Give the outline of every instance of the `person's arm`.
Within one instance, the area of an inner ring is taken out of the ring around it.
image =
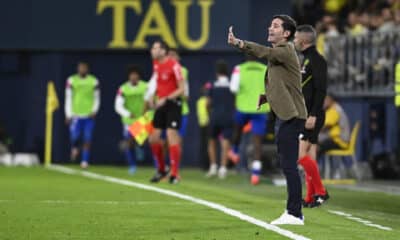
[[[325,122],[323,128],[323,130],[332,128],[333,126],[337,125],[340,117],[338,112],[335,110],[333,106],[326,111],[326,115]]]
[[[242,50],[248,54],[249,54],[261,59],[265,59],[269,61],[274,62],[284,63],[287,59],[288,54],[287,50],[285,46],[278,46],[273,48],[264,46],[253,42],[248,41],[244,41],[243,47]]]
[[[131,115],[131,113],[126,109],[124,105],[125,103],[125,99],[122,93],[121,89],[119,89],[116,96],[114,104],[114,108],[117,113],[122,117],[130,117]]]
[[[92,112],[92,116],[95,116],[97,113],[99,109],[100,105],[100,88],[98,80],[96,78],[96,84],[94,94],[94,102]]]
[[[157,74],[154,72],[150,80],[149,81],[147,86],[147,90],[144,96],[144,99],[146,103],[145,106],[144,112],[145,112],[150,109],[154,108],[154,96],[156,92],[157,86]]]
[[[65,94],[65,106],[64,106],[66,121],[68,122],[72,117],[72,87],[71,82],[72,84],[72,79],[70,78],[68,78],[66,83]]]
[[[170,99],[174,99],[183,95],[185,91],[185,81],[182,75],[182,72],[181,67],[179,63],[176,63],[173,67],[173,72],[178,85],[178,88],[168,96],[165,98]]]
[[[287,50],[285,46],[278,46],[273,48],[264,46],[256,43],[239,39],[234,36],[232,27],[229,28],[228,39],[228,43],[238,48],[246,53],[254,56],[258,58],[266,59],[269,61],[275,62],[279,62],[284,63],[287,59],[288,54]]]
[[[313,82],[314,100],[309,115],[315,117],[318,113],[323,107],[324,100],[326,95],[327,81],[327,64],[325,60],[326,59],[320,58],[316,58],[312,60],[315,60],[311,62],[311,66]]]
[[[240,67],[238,66],[236,66],[233,71],[231,76],[230,87],[230,91],[235,94],[239,91],[240,85]]]

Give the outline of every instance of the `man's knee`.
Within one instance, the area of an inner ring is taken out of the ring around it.
[[[168,141],[170,145],[175,145],[180,143],[180,138],[178,130],[174,129],[167,129],[167,135]]]

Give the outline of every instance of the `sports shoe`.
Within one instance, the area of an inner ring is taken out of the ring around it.
[[[206,177],[209,178],[210,178],[217,175],[217,166],[216,164],[212,164],[212,166],[211,164],[208,173],[207,171]]]
[[[327,191],[326,191],[325,195],[314,195],[314,200],[311,206],[311,208],[318,207],[320,206],[327,201],[330,197]]]
[[[179,182],[179,178],[175,176],[173,176],[171,175],[169,179],[169,183],[172,184],[178,184]]]
[[[83,169],[87,169],[89,165],[88,166],[88,162],[84,161],[83,160],[80,164],[80,167]]]
[[[154,183],[158,183],[159,182],[164,178],[167,176],[167,172],[161,172],[157,171],[154,176],[150,179],[150,182]]]
[[[226,167],[220,167],[218,171],[218,177],[221,179],[225,179],[227,174],[227,170]]]
[[[240,160],[240,155],[236,153],[231,149],[228,152],[228,158],[235,164],[237,164]]]
[[[277,219],[271,222],[271,224],[276,225],[304,225],[304,216],[300,217],[296,217],[290,214],[285,210],[285,212]]]
[[[303,199],[302,200],[302,204],[303,208],[311,208],[311,206],[315,203],[313,202],[308,202]]]

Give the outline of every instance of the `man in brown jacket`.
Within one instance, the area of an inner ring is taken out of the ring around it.
[[[304,219],[301,210],[302,193],[301,182],[297,166],[298,154],[299,136],[304,126],[307,112],[301,86],[301,77],[299,61],[294,46],[290,41],[293,39],[296,29],[296,22],[290,17],[286,15],[275,15],[268,30],[268,41],[272,44],[272,48],[236,38],[233,33],[232,28],[230,26],[228,37],[228,43],[251,55],[268,60],[269,69],[265,79],[266,87],[266,96],[261,96],[261,103],[268,101],[273,112],[276,114],[279,126],[277,134],[277,140],[278,152],[281,162],[281,164],[287,183],[288,196],[286,210],[280,217],[272,222],[272,224],[281,224],[304,225]]]

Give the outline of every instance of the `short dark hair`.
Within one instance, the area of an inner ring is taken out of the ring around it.
[[[304,25],[300,25],[297,27],[297,31],[300,32],[314,33],[315,31],[315,29],[310,25],[306,24]]]
[[[289,31],[290,33],[291,34],[287,37],[287,41],[289,41],[293,40],[296,29],[297,24],[295,20],[291,17],[287,15],[276,15],[272,17],[274,18],[272,19],[279,19],[283,21],[282,26],[284,30],[285,31]]]
[[[302,25],[298,26],[296,31],[302,33],[306,33],[310,34],[310,40],[309,38],[310,43],[315,44],[317,34],[316,33],[315,29],[310,25]]]
[[[160,39],[159,39],[155,41],[154,41],[153,45],[155,43],[159,43],[161,48],[164,49],[168,54],[169,48],[169,47],[166,42]]]
[[[140,79],[142,76],[142,70],[140,66],[139,65],[131,64],[133,65],[129,65],[127,68],[127,74],[129,78],[129,75],[133,73],[137,73],[139,76]]]
[[[228,67],[227,63],[223,60],[217,60],[216,65],[216,72],[217,74],[226,75],[227,77],[228,73]]]

